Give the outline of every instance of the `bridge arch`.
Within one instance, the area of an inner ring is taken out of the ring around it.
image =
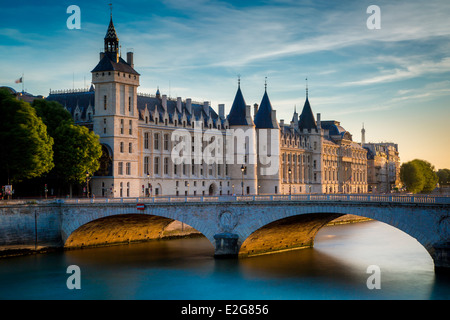
[[[139,212],[135,209],[130,209],[120,210],[118,213],[106,212],[110,210],[103,210],[97,207],[97,210],[81,209],[77,209],[73,215],[68,213],[63,217],[62,232],[61,232],[63,244],[65,248],[75,248],[97,246],[153,240],[182,236],[193,233],[202,236],[202,232],[194,228],[190,225],[191,221],[188,215],[184,214],[178,217],[168,217],[161,214],[157,215]],[[173,231],[176,224],[182,225],[182,230]]]
[[[379,207],[367,206],[349,206],[335,207],[327,205],[319,206],[284,205],[277,208],[269,208],[261,210],[267,212],[266,219],[260,219],[252,221],[250,226],[242,230],[238,230],[239,237],[238,246],[238,255],[244,257],[267,253],[313,246],[315,237],[319,230],[329,222],[346,214],[350,214],[380,221],[404,232],[419,242],[427,251],[434,260],[440,259],[437,255],[434,239],[430,238],[430,233],[434,232],[427,233],[424,224],[432,227],[433,212],[427,212],[423,217],[408,220],[404,217],[413,214],[408,208],[394,208],[389,205]],[[261,212],[264,216],[266,212]]]

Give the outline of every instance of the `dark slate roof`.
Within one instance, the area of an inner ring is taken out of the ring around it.
[[[85,92],[74,92],[50,94],[46,99],[50,101],[57,101],[70,112],[73,116],[78,105],[82,118],[86,119],[86,111],[90,105],[93,109],[95,115],[95,92],[92,86],[90,90]],[[185,101],[182,102],[182,109],[185,113],[187,118],[187,124],[191,125],[192,121],[199,121],[203,117],[205,128],[210,117],[214,126],[220,125],[223,126],[223,122],[213,108],[209,105],[209,116],[204,110],[204,106],[201,104],[192,103],[191,106],[192,114],[187,111]],[[141,120],[143,120],[143,114],[146,108],[149,110],[150,120],[153,120],[153,115],[155,111],[159,113],[160,118],[164,117],[165,110],[162,105],[162,98],[138,95],[137,98],[137,107]],[[175,112],[177,103],[175,100],[167,99],[167,110],[169,117],[169,122],[174,123]],[[181,123],[182,119],[182,114],[177,113],[178,123]]]
[[[250,124],[246,116],[246,104],[239,85],[238,88],[235,98],[230,111],[227,118],[230,126],[235,125],[253,125],[253,120],[252,122],[250,118]]]
[[[105,36],[105,39],[108,39],[119,40],[116,32],[115,29],[112,18],[111,16],[110,22],[108,27],[107,32]]]
[[[367,150],[367,159],[369,160],[373,160],[375,156],[374,152],[369,148],[367,147],[362,147]]]
[[[333,135],[337,136],[338,135],[342,137],[343,137],[346,131],[341,125],[340,127],[340,123],[336,121],[322,121],[321,123],[321,127],[324,129],[329,131],[329,136]]]
[[[137,75],[139,75],[140,74],[133,69],[127,62],[120,57],[119,58],[119,62],[116,62],[115,55],[115,53],[105,53],[103,57],[97,65],[91,72],[92,72],[115,71],[129,73]]]
[[[270,129],[279,128],[278,124],[276,121],[276,119],[272,119],[272,111],[273,109],[269,98],[266,90],[263,97],[259,108],[256,114],[254,119],[254,123],[256,128],[263,128]],[[276,123],[276,126],[274,126],[274,123]]]
[[[186,115],[189,126],[193,121],[199,121],[202,116],[204,121],[205,127],[210,116],[212,120],[215,127],[219,124],[222,124],[217,114],[211,106],[209,106],[209,115],[207,115],[202,104],[198,104],[192,103],[191,106],[192,114],[187,110],[185,101],[182,102],[182,112],[184,111]],[[159,114],[160,119],[164,116],[165,110],[162,105],[162,99],[157,97],[142,96],[138,95],[137,98],[137,107],[140,112],[141,118],[146,108],[148,109],[150,115],[150,119],[153,120],[153,114],[156,110]],[[170,123],[174,123],[174,119],[176,107],[177,103],[176,100],[167,99],[167,111],[169,115]],[[182,114],[177,111],[178,120],[179,124],[182,118]]]
[[[317,129],[317,125],[307,96],[301,115],[300,116],[299,124],[299,128],[302,132],[304,128],[305,129],[311,130],[312,129]]]
[[[90,105],[94,111],[95,110],[94,106],[95,100],[95,92],[91,91],[86,92],[74,92],[66,93],[50,94],[46,99],[46,100],[59,102],[62,106],[66,108],[73,116],[77,107],[79,108],[82,118],[86,118],[86,111]]]

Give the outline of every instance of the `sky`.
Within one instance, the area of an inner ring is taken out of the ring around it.
[[[437,169],[450,167],[450,18],[450,0],[393,0],[303,1],[298,0],[210,1],[203,0],[101,1],[19,1],[0,0],[0,86],[9,86],[19,91],[23,86],[14,82],[24,74],[24,90],[33,94],[47,96],[50,90],[84,88],[90,86],[91,70],[97,65],[110,17],[110,1],[114,23],[120,42],[123,59],[129,49],[133,51],[135,68],[141,75],[138,92],[155,93],[157,89],[171,97],[191,98],[195,101],[210,101],[213,108],[224,102],[226,114],[230,109],[236,92],[239,75],[243,95],[248,105],[261,102],[267,76],[267,91],[278,118],[289,124],[295,107],[300,114],[305,100],[305,88],[307,79],[310,101],[314,114],[321,113],[321,120],[336,120],[353,135],[353,141],[361,142],[361,129],[364,123],[367,142],[393,142],[398,144],[402,162],[418,159],[428,160]],[[80,7],[80,29],[68,29],[67,21],[73,14],[66,11],[71,4]],[[379,20],[374,20],[373,11],[366,12],[372,4],[380,9]],[[379,22],[379,29],[368,28],[368,22]]]

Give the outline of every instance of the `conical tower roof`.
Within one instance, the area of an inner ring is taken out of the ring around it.
[[[273,109],[269,98],[267,92],[267,90],[265,90],[261,103],[257,112],[254,119],[255,127],[258,129],[262,128],[269,129],[279,128],[276,119],[272,119],[273,113]]]
[[[246,104],[242,93],[240,88],[240,84],[238,84],[238,89],[233,103],[230,112],[227,117],[229,125],[253,125],[253,122],[250,117],[246,117]]]
[[[310,105],[309,100],[307,95],[306,99],[302,112],[300,116],[299,127],[299,128],[302,132],[304,128],[310,131],[312,129],[317,129],[317,125]]]

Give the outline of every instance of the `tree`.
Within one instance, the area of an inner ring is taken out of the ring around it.
[[[409,162],[402,164],[400,171],[400,177],[407,190],[414,193],[425,192],[431,192],[436,186],[438,179],[433,167],[428,161],[416,159]]]
[[[442,185],[446,185],[450,184],[450,169],[439,169],[436,173],[438,177],[439,184],[442,186]]]
[[[37,116],[41,118],[46,125],[48,134],[53,137],[55,131],[63,122],[74,123],[70,112],[65,109],[61,104],[55,101],[50,101],[42,99],[35,99],[32,104],[32,105],[36,111]]]
[[[402,182],[405,186],[408,192],[417,193],[422,190],[425,183],[425,179],[421,171],[420,166],[416,163],[411,162],[407,162],[402,164],[400,170],[400,178]]]
[[[438,178],[435,172],[434,166],[428,162],[424,160],[415,159],[413,162],[417,163],[420,167],[425,180],[424,185],[421,191],[421,192],[428,193],[434,190],[435,189],[438,182]]]
[[[75,125],[71,115],[60,103],[46,100],[34,100],[33,106],[38,114],[46,124],[50,133],[54,140],[54,147],[53,145],[55,167],[49,175],[60,186],[68,183],[71,191],[72,183],[84,184],[86,181],[86,174],[88,171],[90,176],[99,169],[99,159],[102,153],[98,135],[91,132],[85,127]]]
[[[36,114],[35,109],[31,107],[29,103],[18,100],[5,89],[0,89],[0,169],[1,181],[12,183],[41,176],[50,171],[53,167],[53,139],[48,135],[46,126]]]
[[[66,182],[73,183],[85,183],[87,171],[91,177],[99,168],[99,159],[102,154],[101,145],[99,141],[99,136],[94,133],[89,131],[86,127],[74,125],[70,123],[65,122],[57,128],[54,133],[54,137],[55,143],[54,147],[55,155],[55,166],[54,170],[57,176],[63,177]]]

